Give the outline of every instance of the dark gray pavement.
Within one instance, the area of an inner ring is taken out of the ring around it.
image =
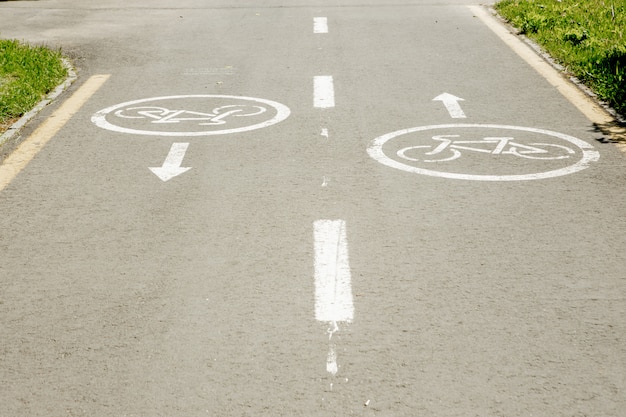
[[[598,143],[593,124],[473,15],[470,1],[197,1],[97,1],[43,0],[0,3],[0,36],[60,46],[74,57],[80,78],[59,101],[45,109],[22,133],[26,137],[94,74],[112,75],[0,195],[0,416],[621,416],[626,408],[625,328],[626,158],[614,145]],[[345,221],[354,311],[352,322],[317,322],[315,312],[316,297],[314,223],[322,218]],[[174,164],[191,169],[165,182],[148,169],[162,166],[179,143],[189,144]],[[314,108],[314,78],[333,76],[335,107]],[[456,95],[465,118],[458,118],[435,98],[444,92]],[[246,105],[263,107],[265,113],[217,117]],[[328,34],[313,33],[314,17],[327,17]],[[93,123],[94,114],[106,119],[107,130]],[[288,107],[287,116],[267,101]],[[335,358],[337,374],[327,371]]]

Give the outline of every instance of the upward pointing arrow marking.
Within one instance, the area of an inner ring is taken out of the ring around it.
[[[441,101],[444,105],[452,118],[466,118],[465,114],[461,108],[459,101],[464,101],[464,99],[453,95],[448,93],[444,93],[432,99],[435,101]]]
[[[190,143],[173,143],[167,156],[162,166],[160,167],[150,167],[149,169],[163,181],[165,182],[191,169],[192,168],[182,168],[181,165],[188,147]]]

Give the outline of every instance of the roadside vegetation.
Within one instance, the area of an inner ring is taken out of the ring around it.
[[[6,129],[10,123],[32,109],[42,98],[64,80],[67,75],[67,71],[63,64],[61,52],[52,50],[42,46],[32,46],[21,43],[15,40],[0,40],[0,133]]]
[[[522,33],[536,42],[569,72],[588,86],[603,100],[621,114],[626,116],[626,0],[502,0],[494,6],[498,12]]]

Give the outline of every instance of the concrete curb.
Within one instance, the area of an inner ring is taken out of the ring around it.
[[[4,145],[14,140],[20,133],[23,127],[39,113],[43,109],[61,95],[66,90],[70,87],[77,78],[77,74],[68,59],[63,58],[62,61],[64,66],[67,70],[68,74],[67,78],[31,110],[22,116],[18,121],[11,125],[5,133],[0,136],[0,153]]]

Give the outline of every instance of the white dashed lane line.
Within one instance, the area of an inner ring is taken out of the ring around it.
[[[317,34],[324,34],[328,33],[328,22],[326,17],[315,17],[314,20],[314,33]]]
[[[349,263],[346,224],[344,220],[319,220],[314,223],[315,257],[315,314],[316,320],[324,322],[352,322],[354,311],[351,286],[351,273]]]
[[[315,319],[328,324],[329,343],[326,370],[333,376],[337,374],[338,370],[335,340],[333,340],[333,335],[340,330],[339,323],[352,323],[354,315],[354,310],[346,228],[346,223],[342,220],[319,220],[314,223],[315,281]]]
[[[314,108],[331,108],[335,106],[334,81],[332,76],[314,76]]]

